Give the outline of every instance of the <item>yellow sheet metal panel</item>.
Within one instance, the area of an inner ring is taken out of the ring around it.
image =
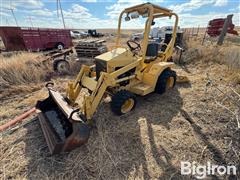
[[[165,69],[169,67],[170,68],[172,68],[174,65],[174,63],[170,62],[159,62],[154,64],[153,64],[149,71],[150,74],[157,75],[157,76],[160,75],[161,72]]]
[[[112,50],[108,52],[107,52],[95,57],[96,59],[100,59],[105,61],[109,61],[113,59],[126,52],[128,50],[125,48],[117,48]]]
[[[190,81],[187,76],[179,76],[178,74],[176,81],[178,83],[186,83],[190,82]]]
[[[149,86],[154,86],[156,77],[155,76],[155,75],[148,73],[144,73],[143,76],[143,80],[142,81],[146,84],[151,85]]]
[[[173,11],[171,10],[166,8],[150,3],[144,3],[139,5],[138,5],[128,8],[125,9],[125,12],[129,12],[138,11],[140,15],[144,14],[146,11],[146,7],[151,6],[152,6],[154,11],[153,10],[154,14],[156,13],[160,13],[169,14]]]
[[[158,78],[164,69],[165,70],[167,68],[172,68],[174,65],[174,63],[168,62],[160,62],[153,64],[151,68],[146,72],[144,72],[143,77],[143,83],[147,84],[153,87],[154,90],[155,88],[155,86]]]
[[[127,65],[133,63],[131,62],[137,61],[137,57],[133,56],[132,52],[129,50],[125,48],[117,48],[113,50],[103,54],[96,57],[95,56],[96,61],[103,62],[107,63],[107,72],[109,73],[113,72],[118,68],[123,67]]]
[[[96,87],[97,83],[98,82],[93,79],[89,77],[85,76],[83,76],[81,80],[81,82],[82,86],[83,86],[91,90],[92,91],[94,91]]]
[[[136,94],[143,96],[148,94],[154,91],[154,88],[151,86],[147,84],[141,83],[138,84],[130,88],[129,91],[130,91]]]

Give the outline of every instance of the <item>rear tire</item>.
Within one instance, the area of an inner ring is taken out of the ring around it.
[[[155,91],[155,92],[159,94],[164,94],[162,93],[167,92],[165,91],[174,87],[176,83],[176,72],[171,70],[171,69],[168,68],[164,70],[159,77],[156,84]]]
[[[70,67],[69,63],[65,60],[56,60],[55,62],[54,60],[54,64],[53,67],[54,65],[54,70],[61,74],[65,74],[69,73],[70,69]]]
[[[56,48],[59,50],[63,50],[64,48],[64,44],[62,43],[57,43]]]
[[[125,114],[129,112],[135,108],[136,104],[136,96],[132,93],[128,91],[124,90],[122,90],[113,95],[111,104],[111,108],[112,112],[116,114],[116,115],[120,115]]]

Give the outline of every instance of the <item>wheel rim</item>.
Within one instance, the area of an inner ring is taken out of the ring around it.
[[[59,73],[66,73],[68,71],[67,64],[64,62],[59,62],[58,67],[57,69]]]
[[[123,105],[122,104],[121,111],[122,113],[126,113],[130,111],[131,111],[132,107],[133,109],[134,104],[134,100],[131,98],[127,100],[126,100]]]
[[[63,45],[59,44],[58,47],[59,50],[62,50],[63,49]]]
[[[167,80],[166,88],[169,89],[173,87],[174,83],[174,78],[173,77],[169,77]]]

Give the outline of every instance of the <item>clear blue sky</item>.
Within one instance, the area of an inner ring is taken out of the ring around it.
[[[67,27],[72,28],[88,29],[89,28],[117,28],[117,19],[118,15],[124,8],[143,3],[148,1],[137,0],[139,1],[121,0],[116,1],[108,0],[61,0],[61,3]],[[233,21],[238,27],[240,24],[240,0],[152,0],[151,2],[164,7],[170,8],[180,16],[180,27],[206,26],[208,21],[213,18],[217,18],[226,17],[227,14],[234,14]],[[7,8],[13,8],[17,21],[20,26],[32,26],[31,23],[37,27],[56,27],[60,28],[63,27],[60,15],[57,11],[57,0],[0,0],[0,25],[15,25],[15,22],[10,10]],[[132,23],[128,23],[123,27],[128,28],[142,28],[143,24],[140,20]],[[163,19],[165,20],[158,22],[162,25],[169,25],[167,19]]]

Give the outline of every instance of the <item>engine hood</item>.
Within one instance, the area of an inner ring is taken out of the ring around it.
[[[126,48],[117,48],[112,50],[108,52],[107,52],[95,57],[96,61],[97,60],[105,61],[106,62],[108,66],[115,67],[125,66],[126,65],[134,61],[135,59],[131,51]]]

